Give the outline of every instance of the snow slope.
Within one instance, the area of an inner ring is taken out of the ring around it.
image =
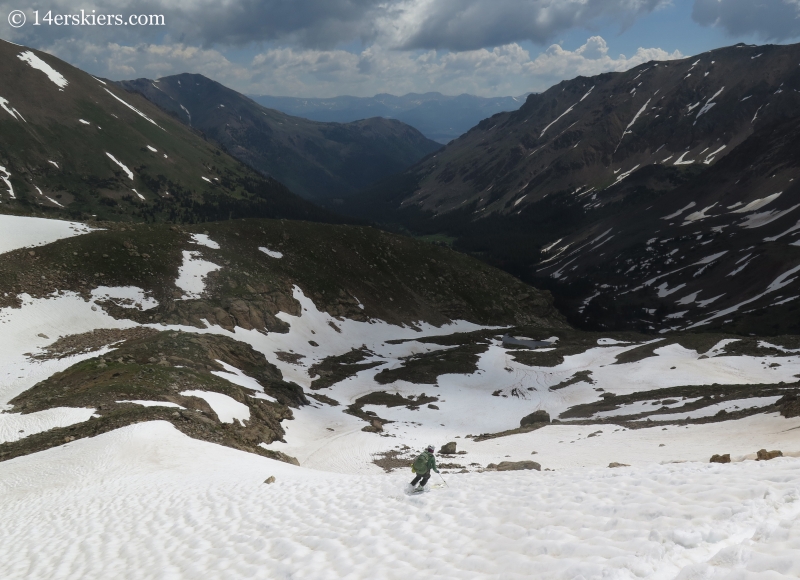
[[[60,239],[71,237],[93,231],[86,225],[81,223],[30,217],[25,217],[0,214],[0,254],[21,248],[45,245]]]
[[[116,578],[233,579],[445,578],[574,579],[796,578],[800,573],[800,462],[789,458],[757,463],[654,465],[638,468],[448,475],[448,487],[411,497],[402,493],[408,474],[342,477],[292,466],[183,436],[167,423],[152,421],[0,464],[0,534],[5,539],[0,564],[6,579]],[[271,475],[277,479],[271,486],[261,482]]]

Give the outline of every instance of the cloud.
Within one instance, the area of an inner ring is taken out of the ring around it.
[[[800,36],[800,0],[695,0],[692,17],[698,23],[705,26],[720,26],[728,35],[735,36],[753,34],[765,40],[783,41]]]
[[[60,41],[53,52],[61,56],[72,55],[79,59],[76,63],[93,74],[118,79],[146,76],[152,78],[185,72],[201,73],[243,93],[300,96],[334,96],[344,94],[371,96],[381,92],[398,93],[438,91],[448,94],[470,93],[484,96],[514,95],[543,90],[565,78],[626,70],[649,60],[665,60],[684,57],[677,51],[672,53],[656,48],[640,48],[631,56],[610,57],[606,40],[594,35],[581,46],[571,51],[555,44],[534,56],[518,44],[512,43],[495,48],[456,52],[446,51],[400,51],[373,45],[357,54],[339,49],[326,50],[283,47],[264,50],[245,63],[233,62],[218,50],[200,48],[178,43],[166,45],[144,44],[130,47],[114,43],[92,45],[82,41]]]
[[[600,21],[615,19],[625,27],[629,25],[637,18],[648,13],[665,4],[665,0],[472,0],[468,3],[461,0],[409,0],[397,5],[396,40],[402,48],[433,48],[460,51],[501,45],[527,40],[541,45],[551,40],[558,34],[575,27],[590,27]]]
[[[542,44],[552,41],[557,35],[574,27],[590,27],[599,23],[618,22],[624,27],[670,0],[145,0],[132,3],[127,0],[95,0],[91,8],[99,14],[153,14],[164,15],[165,27],[106,26],[102,27],[28,26],[13,30],[0,18],[1,33],[12,40],[40,46],[63,39],[84,37],[98,44],[104,41],[130,45],[145,42],[177,42],[209,48],[213,46],[241,47],[256,43],[279,43],[285,46],[318,49],[331,49],[353,43],[368,45],[376,44],[397,49],[429,49],[466,51],[526,41]],[[73,0],[51,0],[46,8],[54,14],[71,14],[79,12]],[[18,6],[0,0],[0,13],[7,13]],[[28,10],[29,21],[33,18],[33,10]]]
[[[279,41],[306,47],[332,47],[339,43],[362,39],[367,40],[375,35],[374,23],[378,13],[386,12],[382,0],[145,0],[132,3],[127,0],[96,0],[85,10],[99,14],[119,14],[126,18],[131,14],[164,15],[165,26],[84,26],[80,27],[40,25],[12,29],[1,19],[3,37],[33,44],[41,44],[59,39],[89,37],[96,43],[104,40],[130,44],[164,39],[207,47],[215,45],[242,46],[252,43]],[[52,15],[81,13],[73,0],[51,0],[45,9],[39,10],[40,20],[49,10]],[[0,13],[7,14],[19,5],[14,2],[0,2]],[[28,21],[33,23],[33,9],[26,9]]]

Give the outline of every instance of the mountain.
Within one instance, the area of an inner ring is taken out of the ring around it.
[[[372,118],[349,123],[322,123],[288,115],[262,106],[248,98],[201,75],[182,74],[154,80],[140,79],[117,83],[128,90],[141,94],[188,125],[203,132],[206,136],[218,143],[234,156],[263,174],[274,178],[305,198],[319,202],[324,202],[350,194],[392,174],[402,171],[425,156],[439,149],[440,145],[426,138],[417,130],[396,120]]]
[[[279,182],[259,175],[138,95],[130,94],[108,82],[96,78],[48,54],[0,40],[0,76],[3,88],[0,95],[0,212],[61,214],[77,219],[109,219],[127,221],[201,221],[241,216],[288,217],[323,220],[337,219],[295,196]]]
[[[445,144],[466,132],[480,121],[497,113],[519,109],[526,97],[496,97],[488,98],[465,94],[449,96],[436,92],[429,92],[423,94],[411,93],[401,96],[379,94],[372,97],[362,97],[342,96],[330,98],[303,98],[260,95],[251,97],[259,104],[292,115],[319,121],[344,123],[377,116],[399,120],[417,129],[430,139]]]
[[[352,199],[348,211],[417,232],[455,239],[455,247],[481,256],[535,284],[552,289],[571,322],[593,328],[636,328],[649,332],[679,329],[713,328],[760,333],[796,332],[799,325],[794,298],[800,291],[792,274],[800,260],[792,238],[798,196],[798,121],[800,117],[800,46],[736,46],[677,61],[647,63],[629,71],[563,81],[542,94],[530,96],[520,111],[495,115],[403,174]]]

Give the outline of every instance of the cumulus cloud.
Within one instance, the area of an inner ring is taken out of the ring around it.
[[[719,26],[732,36],[754,34],[762,39],[780,41],[800,37],[800,0],[695,0],[692,16],[695,21],[704,26]]]
[[[334,96],[344,94],[371,96],[380,92],[395,93],[438,91],[448,94],[470,93],[484,96],[514,95],[543,90],[565,78],[625,70],[651,60],[665,60],[684,57],[678,52],[669,53],[657,48],[639,48],[634,55],[611,57],[605,39],[595,35],[573,51],[554,45],[535,55],[515,43],[489,49],[456,52],[446,51],[399,51],[373,45],[357,54],[339,49],[325,50],[282,47],[264,50],[247,62],[232,62],[221,51],[180,44],[143,44],[131,47],[113,43],[101,46],[73,41],[58,42],[55,52],[61,55],[72,54],[85,60],[80,64],[94,74],[116,79],[146,76],[152,78],[185,72],[198,72],[244,93],[301,96]]]
[[[612,21],[625,25],[663,5],[670,0],[255,0],[143,0],[133,3],[126,0],[95,0],[91,7],[99,14],[164,14],[166,27],[97,27],[80,29],[79,33],[100,42],[104,40],[129,44],[167,39],[171,41],[204,46],[243,46],[252,43],[275,42],[305,48],[328,49],[354,42],[404,49],[445,49],[453,51],[472,50],[524,41],[545,44],[562,32],[574,27],[589,27],[598,23]],[[14,30],[2,21],[3,31],[13,39],[31,43],[76,37],[77,30],[68,26],[28,26]],[[51,0],[46,8],[54,14],[70,14],[79,12],[73,0]],[[0,12],[7,13],[17,7],[13,2],[0,2]]]
[[[474,0],[467,2],[460,0],[410,0],[398,4],[395,37],[402,48],[442,48],[459,51],[506,44],[526,40],[541,44],[553,39],[555,35],[575,27],[589,27],[601,21],[613,18],[625,26],[630,24],[638,17],[648,13],[665,4],[665,0]]]

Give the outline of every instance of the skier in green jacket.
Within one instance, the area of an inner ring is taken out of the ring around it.
[[[434,447],[430,444],[424,452],[417,456],[412,466],[412,471],[417,474],[414,479],[409,483],[413,487],[419,483],[418,490],[422,490],[431,476],[431,471],[439,472],[434,454]]]

